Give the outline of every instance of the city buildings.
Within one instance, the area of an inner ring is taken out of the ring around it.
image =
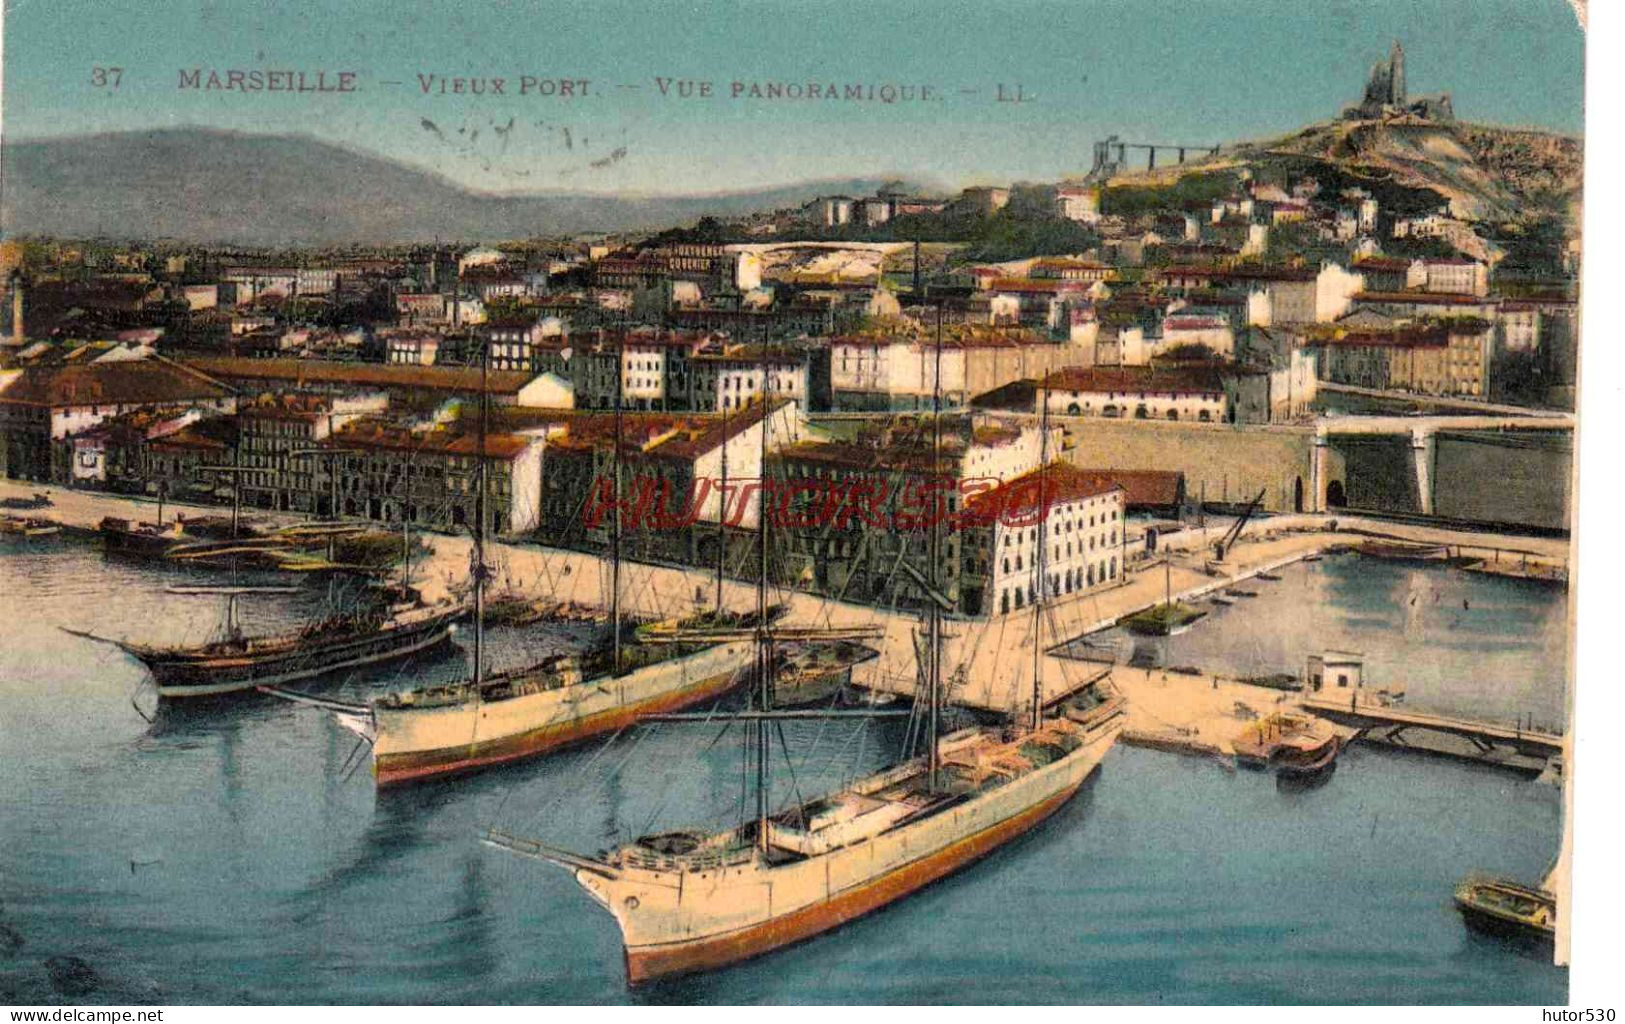
[[[212,375],[162,357],[76,365],[42,365],[0,371],[0,434],[4,437],[0,470],[6,478],[65,482],[70,478],[69,447],[55,444],[125,413],[137,410],[184,412],[193,408],[214,413],[231,412],[238,401],[234,390]]]

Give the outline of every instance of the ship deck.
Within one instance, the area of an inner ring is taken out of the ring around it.
[[[971,728],[941,739],[941,766],[934,786],[924,759],[915,759],[841,790],[782,811],[768,819],[768,843],[758,852],[756,823],[708,836],[691,833],[669,833],[643,838],[610,854],[615,865],[650,869],[703,871],[748,862],[760,856],[773,866],[791,863],[865,841],[956,805],[1054,762],[1084,745],[1090,727],[1067,719],[1047,721],[1038,732],[1009,736],[999,729]]]

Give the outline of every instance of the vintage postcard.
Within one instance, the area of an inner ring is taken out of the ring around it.
[[[61,1012],[257,1004],[1504,1004],[1559,1007],[1569,1003],[1575,481],[1586,31],[1584,6],[1556,0],[848,2],[514,3],[8,0],[4,13],[0,310],[0,1002]]]

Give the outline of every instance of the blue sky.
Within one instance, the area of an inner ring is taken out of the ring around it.
[[[415,0],[311,2],[66,0],[6,0],[4,132],[18,138],[181,125],[307,134],[397,158],[481,189],[670,192],[716,191],[847,175],[895,174],[950,185],[1048,179],[1088,170],[1092,140],[1110,134],[1172,142],[1222,142],[1277,134],[1334,114],[1358,96],[1367,68],[1401,38],[1411,93],[1450,91],[1463,119],[1581,132],[1584,37],[1564,0],[940,0],[670,3],[617,1],[432,4]],[[178,72],[194,68],[356,71],[358,92],[346,95],[182,91]],[[894,104],[728,98],[732,81],[930,85],[941,100]],[[419,75],[505,77],[507,96],[424,95]],[[585,99],[510,95],[524,74],[540,79],[588,79]],[[656,76],[711,80],[718,95],[693,101],[659,97]],[[125,69],[117,91],[90,84],[95,64]],[[1000,84],[1029,98],[1020,104],[994,102]]]

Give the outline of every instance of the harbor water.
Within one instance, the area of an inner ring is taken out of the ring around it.
[[[1322,785],[1298,790],[1206,760],[1118,746],[1078,797],[1040,828],[952,878],[828,935],[731,970],[635,990],[626,989],[616,927],[566,872],[482,846],[477,834],[492,824],[588,852],[651,829],[728,822],[745,796],[739,731],[716,720],[635,728],[609,742],[471,777],[376,794],[353,735],[314,710],[256,697],[164,711],[152,723],[142,668],[113,647],[65,634],[60,626],[152,640],[202,639],[219,620],[213,601],[166,593],[174,574],[104,557],[92,546],[59,541],[0,549],[0,765],[0,1000],[16,1003],[513,1003],[596,1002],[1564,1003],[1568,974],[1533,955],[1467,933],[1449,903],[1454,882],[1473,869],[1538,880],[1556,851],[1562,816],[1557,788],[1480,766],[1354,747]],[[1293,569],[1170,642],[1169,662],[1243,673],[1293,671],[1318,646],[1364,650],[1372,680],[1404,686],[1412,703],[1493,718],[1561,716],[1565,609],[1562,591],[1457,572],[1343,557]],[[776,800],[809,795],[896,759],[908,726],[891,722],[785,722]],[[440,659],[336,681],[325,692],[356,697],[463,671],[456,650]],[[312,615],[326,598],[319,583],[307,595],[243,602],[244,626],[255,631]],[[493,632],[497,659],[511,664],[580,642],[579,631]]]

